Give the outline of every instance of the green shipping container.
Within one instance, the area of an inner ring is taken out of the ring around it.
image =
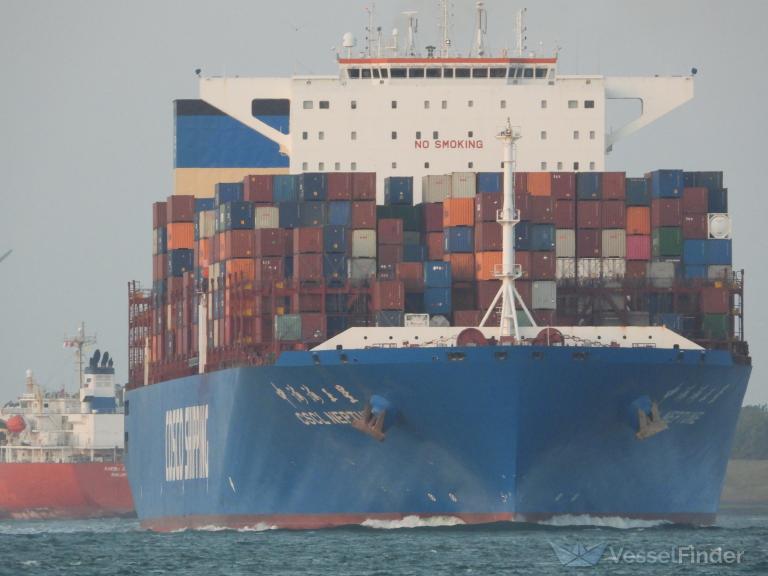
[[[677,227],[662,227],[653,230],[652,239],[653,258],[664,257],[681,257],[683,242],[681,228]]]
[[[275,338],[279,341],[296,341],[301,340],[302,329],[301,328],[301,316],[297,314],[275,315]]]
[[[417,232],[421,230],[423,218],[423,205],[394,205],[390,206],[377,206],[377,219],[388,218],[400,219],[403,220],[403,229],[407,232]]]
[[[702,329],[705,339],[722,340],[726,340],[729,336],[729,316],[726,314],[704,314],[702,320]]]

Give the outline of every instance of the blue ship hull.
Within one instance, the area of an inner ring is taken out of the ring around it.
[[[751,370],[750,365],[735,363],[730,353],[654,349],[547,347],[471,347],[356,350],[284,353],[275,366],[234,368],[138,388],[127,393],[127,469],[138,516],[145,527],[166,530],[212,525],[238,527],[261,524],[291,528],[312,528],[410,516],[450,516],[467,522],[532,521],[559,515],[615,516],[706,523],[714,521],[736,422]],[[385,439],[380,442],[350,425],[374,394],[390,403]],[[644,396],[656,401],[669,428],[644,440],[636,439],[636,400]]]

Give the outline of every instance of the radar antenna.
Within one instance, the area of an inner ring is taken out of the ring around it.
[[[476,27],[475,50],[476,56],[481,57],[485,55],[486,49],[487,19],[487,12],[484,6],[484,2],[482,0],[478,0],[476,4],[477,10]]]
[[[416,35],[418,31],[418,20],[416,11],[406,11],[402,13],[408,18],[408,34],[406,42],[406,48],[405,52],[406,56],[416,56]]]
[[[523,8],[517,12],[516,17],[516,53],[517,57],[522,57],[524,53],[527,49],[527,45],[525,43],[527,39],[526,33],[527,29],[524,23],[524,19],[527,9]]]
[[[441,13],[441,22],[439,26],[440,34],[442,38],[440,49],[440,56],[444,58],[448,57],[452,46],[452,42],[450,37],[452,25],[451,18],[451,0],[440,0],[439,4]]]

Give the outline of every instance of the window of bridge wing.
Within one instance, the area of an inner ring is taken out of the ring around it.
[[[472,77],[475,78],[488,78],[488,68],[473,68],[472,71]]]
[[[525,67],[523,70],[523,77],[526,78],[533,78],[534,74],[534,69],[531,67]]]
[[[349,68],[348,71],[348,75],[350,79],[359,79],[360,77],[360,69],[358,68]]]
[[[426,71],[422,68],[410,68],[409,71],[409,77],[412,78],[424,78],[425,72]]]
[[[362,78],[365,79],[370,79],[371,77],[371,70],[366,68],[364,69],[362,69]]]
[[[453,78],[454,76],[454,69],[452,68],[444,68],[443,71],[443,78]]]
[[[458,78],[470,78],[471,72],[470,68],[456,68],[455,71],[455,77]]]
[[[406,78],[407,76],[407,69],[403,68],[393,68],[390,70],[390,74],[391,78]]]
[[[508,70],[509,74],[509,78],[515,78],[517,75],[518,68],[515,66],[510,66]]]
[[[389,74],[389,70],[385,68],[384,68],[380,70],[381,74],[381,77],[385,79],[388,78]]]
[[[372,68],[373,78],[378,79],[380,78],[380,73],[379,69],[375,68],[373,70]]]
[[[547,68],[545,67],[537,67],[535,71],[535,77],[538,79],[542,79],[546,78],[547,74]]]
[[[505,78],[507,73],[507,69],[505,68],[497,67],[493,67],[491,68],[490,69],[490,77],[493,78]]]
[[[439,68],[427,68],[426,71],[426,77],[429,78],[441,78],[442,74],[441,73],[441,69]]]

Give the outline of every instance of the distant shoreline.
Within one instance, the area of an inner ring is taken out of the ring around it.
[[[720,511],[739,512],[737,511],[764,513],[768,513],[768,460],[750,460],[734,459],[729,461],[726,477],[720,503]]]

